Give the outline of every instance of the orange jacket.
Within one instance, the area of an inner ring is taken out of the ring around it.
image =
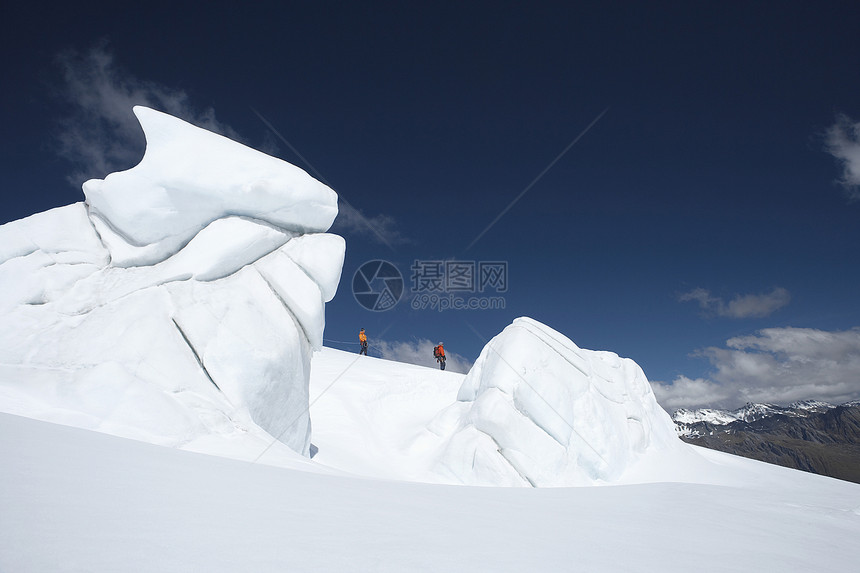
[[[361,343],[363,343],[367,342],[367,337],[366,335],[362,330],[359,334],[359,339]]]
[[[442,345],[437,345],[434,349],[434,356],[439,357],[444,357],[445,353],[444,349]]]

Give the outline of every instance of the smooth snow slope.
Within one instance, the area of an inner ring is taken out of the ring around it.
[[[454,403],[465,375],[349,353],[324,347],[312,360],[310,386],[312,431],[312,442],[318,449],[313,461],[361,476],[443,483],[458,483],[432,473],[432,468],[444,443],[443,438],[427,429],[439,412]]]
[[[858,485],[713,452],[701,452],[744,486],[661,483],[621,486],[540,489],[459,487],[330,476],[248,463],[146,444],[79,429],[0,413],[0,567],[2,572],[238,572],[569,571],[610,572],[721,571],[842,572],[856,568],[860,535],[860,489]]]
[[[313,444],[319,449],[313,461],[358,475],[432,483],[495,486],[555,486],[645,482],[659,480],[724,483],[724,478],[676,436],[671,419],[657,404],[638,365],[613,354],[579,349],[559,334],[529,319],[518,319],[489,344],[468,376],[325,348],[312,359],[310,389]],[[550,335],[560,337],[549,344],[538,338]],[[555,428],[555,436],[543,428]],[[548,395],[549,402],[535,398]]]

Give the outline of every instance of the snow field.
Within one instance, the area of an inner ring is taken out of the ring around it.
[[[860,486],[684,445],[637,364],[613,354],[579,349],[568,337],[528,318],[517,319],[487,345],[468,376],[321,348],[325,305],[337,291],[345,250],[343,239],[324,233],[336,214],[336,194],[299,169],[153,110],[135,108],[147,138],[147,152],[138,167],[85,183],[87,201],[0,226],[0,510],[0,571],[569,571],[664,571],[668,568],[706,570],[844,571],[856,564],[860,534]]]
[[[744,485],[740,487],[679,483],[655,483],[623,486],[539,489],[458,487],[328,475],[206,456],[0,413],[0,490],[0,571],[274,571],[541,571],[662,572],[672,568],[702,571],[847,571],[856,563],[860,515],[860,498],[857,485],[737,458],[720,455],[712,466],[730,469]]]

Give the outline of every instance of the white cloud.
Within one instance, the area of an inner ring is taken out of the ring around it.
[[[692,379],[682,375],[677,378],[673,383],[651,382],[652,387],[658,402],[661,406],[670,411],[685,407],[713,406],[721,403],[730,398],[730,392],[718,384],[702,378]]]
[[[360,210],[341,199],[338,206],[339,210],[338,215],[330,231],[334,233],[345,234],[354,234],[364,236],[389,246],[408,242],[396,228],[396,222],[392,217],[382,214],[371,216],[366,215]]]
[[[395,361],[437,368],[438,364],[433,356],[433,348],[439,343],[424,339],[419,339],[412,341],[400,341],[396,342],[376,341],[373,345],[380,353],[382,358]],[[466,373],[471,369],[472,363],[462,356],[452,352],[446,348],[446,370],[454,372]]]
[[[842,163],[843,173],[839,182],[844,188],[846,195],[851,202],[860,200],[860,122],[856,122],[844,115],[839,115],[835,123],[826,130],[825,137],[826,150]]]
[[[69,104],[69,114],[61,123],[61,130],[57,137],[60,155],[74,164],[74,171],[67,179],[77,187],[86,179],[105,176],[110,172],[130,168],[140,160],[144,147],[143,134],[132,112],[133,105],[143,105],[174,115],[201,127],[238,140],[233,130],[217,121],[212,107],[199,111],[192,107],[185,92],[138,79],[116,66],[113,56],[104,45],[98,45],[87,52],[67,51],[58,55],[57,60],[64,76],[59,96]]]
[[[116,64],[114,57],[105,44],[100,44],[86,52],[70,50],[56,56],[64,80],[58,94],[69,106],[69,114],[60,122],[61,128],[56,137],[59,155],[74,164],[74,170],[66,179],[78,188],[86,179],[101,178],[112,172],[127,169],[135,165],[143,155],[145,143],[142,131],[132,111],[134,105],[143,105],[168,113],[206,129],[240,141],[241,137],[230,127],[218,121],[212,108],[198,110],[192,105],[186,92],[136,78]],[[397,229],[393,218],[384,214],[367,216],[341,199],[338,216],[332,228],[333,232],[366,236],[389,246],[408,242]],[[279,148],[269,132],[259,147],[265,153],[277,155]]]
[[[679,295],[679,300],[683,302],[690,301],[696,301],[705,314],[731,318],[739,318],[762,317],[768,316],[789,303],[791,298],[789,291],[780,287],[775,287],[770,293],[758,294],[737,295],[727,303],[720,297],[712,296],[708,290],[701,288],[696,288],[689,292]]]
[[[671,384],[656,382],[652,383],[658,401],[668,409],[703,406],[733,408],[748,402],[768,402],[782,404],[805,399],[817,399],[837,403],[860,399],[860,327],[842,331],[824,331],[815,329],[786,327],[765,329],[753,335],[735,337],[727,340],[725,348],[710,347],[696,353],[708,359],[714,369],[707,379],[692,380],[681,375]]]

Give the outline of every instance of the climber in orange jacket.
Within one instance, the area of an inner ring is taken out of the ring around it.
[[[434,356],[440,364],[440,369],[445,371],[445,364],[446,358],[443,343],[439,341],[439,344],[434,347]]]
[[[363,354],[367,357],[367,352],[368,346],[367,337],[365,333],[365,329],[361,327],[359,334],[359,340],[361,348],[359,354]]]

